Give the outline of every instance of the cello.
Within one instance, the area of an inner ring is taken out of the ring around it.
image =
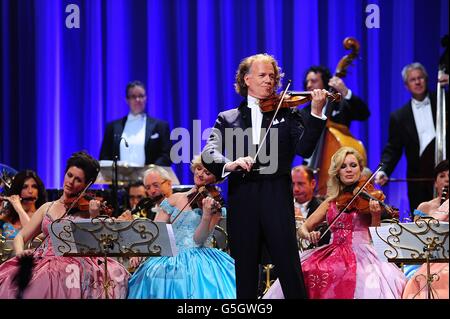
[[[325,128],[320,139],[309,164],[312,169],[317,172],[316,176],[317,184],[317,195],[326,196],[327,189],[328,171],[332,155],[340,148],[344,146],[350,146],[357,150],[362,155],[364,162],[364,166],[367,161],[367,156],[364,146],[361,141],[356,139],[351,133],[348,127],[342,124],[337,123],[333,121],[328,117]],[[342,78],[346,77],[347,69],[358,55],[360,46],[358,41],[352,37],[346,37],[343,42],[344,48],[352,51],[340,59],[335,71],[335,76]]]

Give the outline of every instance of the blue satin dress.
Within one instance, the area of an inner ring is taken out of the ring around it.
[[[137,269],[129,281],[128,298],[133,299],[236,299],[235,273],[234,260],[227,253],[215,248],[211,248],[212,236],[208,237],[206,241],[201,245],[196,244],[193,238],[195,231],[201,220],[202,211],[197,208],[190,211],[183,211],[172,226],[178,250],[178,255],[171,257],[150,257]],[[172,220],[180,213],[178,209],[170,205],[166,199],[159,205],[170,215]],[[224,207],[221,214],[225,214]]]

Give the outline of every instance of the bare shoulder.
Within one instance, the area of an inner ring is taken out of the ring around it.
[[[181,200],[186,197],[186,193],[184,192],[182,193],[175,193],[171,195],[168,199],[168,203],[172,206],[176,206],[177,203]]]
[[[430,212],[431,207],[431,203],[429,202],[424,202],[420,204],[419,205],[416,209],[424,213],[428,214],[429,210]]]

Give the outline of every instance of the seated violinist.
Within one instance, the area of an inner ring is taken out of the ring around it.
[[[356,186],[362,187],[361,178],[363,159],[357,151],[349,147],[342,147],[332,156],[329,171],[327,198],[307,220],[301,227],[301,236],[316,244],[319,240],[321,234],[314,230],[316,226],[326,219],[329,225],[332,234],[331,243],[305,252],[301,254],[301,263],[309,298],[314,299],[376,299],[401,298],[402,293],[406,280],[403,274],[397,266],[380,260],[371,242],[369,226],[377,223],[381,209],[378,200],[366,200],[358,196],[353,203],[344,213],[342,209],[346,207],[353,197],[353,191]],[[277,280],[264,297],[267,298],[284,298],[280,284]],[[345,193],[350,188],[350,197]],[[370,195],[369,188],[365,189]]]
[[[131,221],[135,218],[147,218],[154,220],[155,216],[160,204],[164,199],[169,197],[173,194],[171,177],[165,169],[159,166],[152,164],[144,173],[143,184],[134,184],[130,185],[129,194],[132,194],[132,187],[133,185],[137,186],[138,190],[133,190],[133,194],[137,195],[141,195],[140,199],[134,201],[134,207],[130,210],[125,211],[118,219]]]
[[[192,162],[191,169],[194,175],[194,187],[187,192],[176,193],[161,202],[161,209],[155,217],[155,221],[171,223],[173,227],[178,253],[175,257],[155,257],[147,259],[135,272],[129,282],[128,298],[135,299],[225,299],[236,298],[235,274],[234,261],[229,255],[218,249],[212,248],[212,232],[219,221],[226,213],[225,207],[221,207],[221,196],[211,184],[216,183],[216,177],[204,168],[199,157],[195,157]],[[140,261],[140,258],[132,258],[132,265]]]
[[[62,218],[73,220],[98,216],[100,204],[95,200],[89,201],[86,210],[77,205],[79,196],[91,182],[95,181],[100,168],[98,161],[85,152],[76,152],[68,159],[65,171],[63,193],[61,197],[55,201],[46,203],[39,208],[28,223],[21,229],[14,239],[14,247],[16,256],[0,266],[0,299],[22,298],[43,299],[92,299],[105,298],[104,280],[105,272],[102,259],[94,257],[65,257],[56,255],[49,232],[52,222]],[[124,298],[126,294],[129,274],[124,267],[112,259],[108,257],[108,277],[112,282],[108,291],[108,298]],[[25,243],[42,231],[46,235],[40,247],[35,250],[25,250]],[[24,278],[29,278],[29,281],[24,283]],[[19,276],[17,281],[15,276]]]

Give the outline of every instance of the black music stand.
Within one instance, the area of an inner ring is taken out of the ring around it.
[[[427,298],[430,299],[434,297],[432,286],[432,282],[436,280],[437,274],[430,273],[430,263],[449,263],[449,224],[430,217],[426,217],[410,223],[401,223],[397,220],[391,220],[387,225],[370,228],[374,245],[380,258],[384,257],[390,262],[408,264],[427,264],[426,285],[419,290],[427,289]]]
[[[50,234],[55,254],[61,256],[84,257],[103,257],[105,276],[103,286],[105,293],[105,298],[108,298],[108,291],[112,281],[108,278],[107,265],[107,257],[155,256],[173,256],[177,254],[177,250],[171,224],[167,224],[163,222],[154,222],[148,219],[138,219],[131,221],[118,221],[106,216],[100,216],[92,219],[87,219],[71,220],[66,218],[55,220],[51,225],[50,230]]]

